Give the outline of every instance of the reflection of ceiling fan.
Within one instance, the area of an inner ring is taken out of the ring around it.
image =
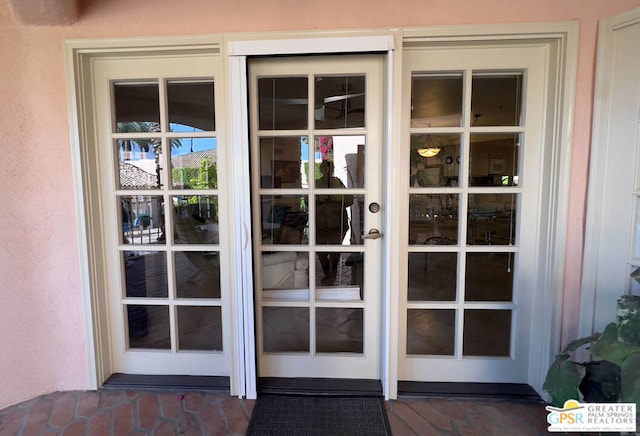
[[[335,118],[338,119],[343,117],[347,114],[355,112],[363,112],[365,108],[352,108],[349,100],[355,98],[364,96],[366,93],[345,93],[326,97],[322,99],[321,103],[315,105],[314,109],[316,120],[325,120],[327,109],[336,113]],[[278,98],[274,99],[265,98],[261,99],[261,104],[288,105],[307,105],[309,100],[306,98]],[[346,91],[343,86],[342,91]]]

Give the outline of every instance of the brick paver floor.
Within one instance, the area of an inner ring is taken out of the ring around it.
[[[238,399],[222,393],[134,391],[130,390],[102,390],[86,392],[76,391],[49,394],[0,410],[0,436],[61,435],[65,436],[86,435],[141,435],[242,435],[246,431],[255,401]],[[399,400],[387,402],[387,411],[393,434],[397,436],[412,435],[547,435],[546,412],[542,403],[495,400],[403,397]]]

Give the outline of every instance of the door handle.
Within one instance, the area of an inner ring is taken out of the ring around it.
[[[377,228],[373,228],[369,230],[368,234],[362,235],[362,239],[378,239],[382,237],[382,235]]]

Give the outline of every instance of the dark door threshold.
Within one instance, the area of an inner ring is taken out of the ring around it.
[[[305,395],[342,396],[357,396],[380,397],[383,395],[381,382],[379,380],[361,379],[307,378],[275,378],[267,377],[258,379],[258,394]]]
[[[446,382],[424,382],[398,381],[398,395],[423,396],[436,396],[459,397],[482,398],[506,399],[539,402],[544,402],[538,394],[532,387],[526,384],[502,383],[468,383]]]
[[[223,391],[228,392],[230,389],[230,382],[229,377],[207,376],[169,375],[147,375],[121,374],[117,373],[109,377],[105,382],[103,386],[104,389],[142,389],[165,390],[196,391]]]

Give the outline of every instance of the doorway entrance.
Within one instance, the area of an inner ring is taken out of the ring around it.
[[[300,377],[381,379],[381,313],[382,181],[382,131],[384,58],[376,55],[355,55],[294,58],[253,59],[249,63],[249,77],[253,222],[257,365],[259,377]]]

